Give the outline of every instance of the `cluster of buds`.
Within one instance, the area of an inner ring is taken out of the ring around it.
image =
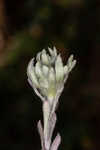
[[[43,114],[44,122],[44,126],[43,128],[40,120],[38,123],[38,128],[41,139],[41,142],[42,150],[57,150],[61,140],[59,133],[51,144],[51,140],[52,136],[56,121],[56,115],[55,113],[59,98],[64,88],[64,85],[67,79],[69,74],[74,67],[76,63],[76,60],[73,59],[73,55],[70,56],[66,65],[64,67],[60,54],[57,54],[57,51],[55,47],[53,49],[49,48],[48,47],[48,52],[50,53],[47,53],[45,49],[38,53],[36,57],[36,64],[34,58],[30,60],[30,61],[27,68],[27,72],[28,80],[30,84],[34,90],[37,95],[39,96],[43,103]]]

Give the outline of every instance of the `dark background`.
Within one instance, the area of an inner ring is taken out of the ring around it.
[[[34,93],[27,81],[26,68],[29,60],[44,48],[56,46],[56,47],[61,53],[65,64],[69,55],[73,53],[77,60],[77,64],[70,75],[63,91],[57,112],[58,119],[55,132],[59,131],[62,138],[62,142],[59,149],[64,150],[100,150],[100,1],[98,0],[0,0],[0,115],[1,113],[0,122],[0,150],[40,150],[40,139],[37,130],[37,123],[40,118],[42,121],[42,105],[41,101]]]

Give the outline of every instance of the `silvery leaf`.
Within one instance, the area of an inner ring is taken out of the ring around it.
[[[55,73],[53,68],[54,67],[50,68],[49,73],[49,78],[48,76],[49,84],[51,82],[55,82]]]
[[[62,60],[60,56],[61,55],[58,55],[56,60],[55,64],[56,78],[57,83],[58,82],[63,80],[64,74],[64,70]]]
[[[45,50],[43,50],[41,54],[41,60],[44,65],[49,65],[49,59],[47,55]]]
[[[35,70],[37,77],[42,77],[43,75],[42,74],[40,61],[37,61],[36,65],[35,66]]]
[[[40,136],[42,149],[44,149],[44,139],[43,128],[40,120],[39,120],[37,125],[39,134]]]
[[[27,70],[27,74],[28,78],[32,81],[32,85],[33,83],[37,88],[39,86],[38,82],[34,69],[34,59],[31,59],[28,65]]]
[[[56,95],[56,84],[55,77],[55,73],[53,68],[52,67],[49,71],[49,74],[48,79],[49,85],[47,95],[49,101],[52,106],[52,103]]]
[[[65,76],[68,72],[68,66],[66,64],[64,67],[64,74]]]
[[[43,65],[42,68],[43,73],[45,77],[47,77],[49,70],[49,68],[47,66]]]
[[[44,77],[39,79],[39,83],[41,88],[48,88],[49,84],[47,79]]]
[[[73,61],[69,69],[69,72],[74,68],[76,64],[76,60],[73,60]]]
[[[41,52],[38,52],[37,57],[36,55],[36,60],[39,61],[40,61]]]
[[[59,134],[60,133],[58,133],[53,142],[51,146],[51,149],[49,150],[57,150],[61,142],[61,138]]]
[[[71,56],[68,58],[68,66],[70,66],[73,60],[74,56],[73,55],[69,55]]]
[[[69,72],[73,69],[76,64],[76,60],[73,60],[73,57],[75,56],[71,55],[68,60],[67,67],[68,65],[68,70]]]

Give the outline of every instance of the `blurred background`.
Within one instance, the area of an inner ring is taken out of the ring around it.
[[[1,117],[0,122],[0,150],[41,150],[40,142],[40,138],[37,131],[37,123],[39,119],[42,119],[42,104],[39,98],[34,93],[27,81],[26,68],[29,60],[44,48],[56,46],[59,52],[61,52],[64,63],[66,63],[69,56],[72,52],[77,60],[77,66],[73,70],[65,86],[65,88],[60,99],[59,108],[57,111],[58,120],[54,135],[59,131],[62,138],[62,142],[59,149],[64,150],[100,150],[100,1],[98,0],[8,0],[0,0],[0,108]]]

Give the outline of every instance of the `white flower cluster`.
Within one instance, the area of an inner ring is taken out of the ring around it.
[[[60,54],[58,56],[56,48],[54,46],[53,50],[50,48],[48,48],[49,52],[49,54],[45,52],[47,51],[44,49],[40,52],[37,54],[36,61],[37,61],[35,65],[34,62],[34,58],[29,62],[27,70],[28,79],[31,85],[35,90],[35,91],[42,100],[49,100],[51,104],[52,102],[58,95],[59,91],[64,88],[63,87],[65,82],[68,77],[70,71],[72,70],[76,63],[76,60],[73,60],[73,55],[70,56],[68,60],[67,65],[64,66]]]
[[[51,145],[51,140],[53,131],[55,126],[56,120],[56,116],[55,112],[58,101],[59,98],[64,87],[64,83],[65,83],[67,79],[69,74],[75,65],[76,64],[76,60],[73,59],[73,55],[70,56],[68,60],[66,65],[64,67],[60,54],[57,54],[57,51],[55,47],[53,49],[49,48],[48,49],[49,53],[47,53],[45,49],[38,53],[36,59],[36,63],[34,63],[34,58],[30,60],[30,61],[27,68],[27,72],[28,80],[35,92],[40,98],[43,102],[44,129],[43,128],[41,122],[39,121],[38,125],[38,129],[40,134],[41,140],[42,150],[57,150],[58,147],[60,143],[61,139],[59,133],[56,137],[53,143]]]

